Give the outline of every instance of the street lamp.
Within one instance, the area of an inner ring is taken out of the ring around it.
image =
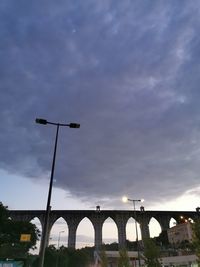
[[[47,245],[47,241],[49,222],[49,216],[51,208],[50,203],[51,205],[51,198],[53,182],[54,173],[55,165],[56,153],[57,149],[57,145],[59,129],[60,126],[66,126],[70,128],[80,128],[80,124],[75,123],[71,123],[67,124],[50,122],[45,119],[40,118],[36,118],[35,122],[41,124],[45,125],[48,124],[55,125],[57,128],[55,141],[53,158],[51,172],[49,187],[47,203],[45,214],[43,229],[42,233],[40,249],[39,258],[39,267],[43,267],[44,263],[44,259],[45,251]]]
[[[66,232],[64,231],[59,231],[58,240],[58,248],[59,250],[60,240],[61,233],[62,233]]]
[[[56,267],[58,266],[59,258],[59,249],[60,237],[61,233],[64,233],[66,231],[60,231],[58,237],[58,250],[56,260]]]
[[[145,200],[143,199],[130,199],[125,196],[121,198],[123,199],[122,200],[123,202],[127,202],[129,201],[133,203],[135,222],[136,239],[137,250],[138,254],[138,259],[139,267],[141,266],[140,255],[139,249],[138,234],[137,224],[136,217],[136,212],[135,203],[138,202],[142,202]]]

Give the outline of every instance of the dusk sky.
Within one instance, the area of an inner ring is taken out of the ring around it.
[[[132,207],[121,202],[121,196],[126,195],[132,198],[145,198],[144,206],[148,209],[158,209],[193,210],[200,205],[199,197],[200,189],[200,66],[200,0],[167,0],[64,0],[54,1],[0,0],[0,158],[0,200],[11,209],[45,209],[56,130],[55,126],[35,124],[35,117],[44,118],[50,121],[65,123],[76,122],[81,124],[80,129],[61,128],[60,132],[56,162],[55,178],[52,196],[52,209],[94,209],[97,204],[103,209],[128,209]]]

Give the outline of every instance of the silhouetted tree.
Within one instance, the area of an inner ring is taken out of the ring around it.
[[[108,265],[108,259],[106,254],[105,247],[103,247],[100,253],[101,263],[101,267],[107,267]]]
[[[198,260],[198,266],[200,266],[200,219],[196,220],[192,225],[193,233],[193,244],[196,256],[197,256]]]
[[[120,250],[119,253],[118,267],[129,267],[131,266],[130,264],[130,260],[127,252],[124,248],[123,250]]]
[[[36,244],[36,242],[38,239],[39,232],[35,225],[29,222],[11,220],[9,217],[9,212],[7,207],[5,207],[1,202],[0,204],[0,257],[3,258],[23,258],[28,255],[29,248],[30,249],[34,249]],[[31,236],[30,242],[20,242],[21,233],[22,234],[30,234]]]
[[[58,251],[55,247],[55,246],[52,245],[47,248],[46,247],[44,263],[44,267],[84,267],[88,266],[89,260],[89,258],[87,254],[84,250],[80,249],[80,250],[71,249],[61,246]],[[38,267],[39,258],[38,260],[38,257],[34,263],[33,263],[32,267]]]
[[[137,249],[137,242],[135,241],[126,240],[126,246],[128,251],[136,251]]]
[[[144,240],[144,252],[145,262],[148,267],[161,267],[161,265],[159,261],[160,252],[158,247],[156,245],[153,239],[149,238],[145,239]]]
[[[104,249],[107,251],[118,251],[118,243],[116,242],[109,244],[104,244]]]

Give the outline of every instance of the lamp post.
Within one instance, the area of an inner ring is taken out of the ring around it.
[[[60,239],[61,233],[64,233],[66,231],[59,231],[58,240],[58,250],[60,246],[59,247],[60,243]]]
[[[74,123],[65,124],[61,123],[50,122],[45,119],[40,118],[36,118],[35,122],[41,124],[45,125],[48,124],[55,125],[57,129],[56,131],[56,135],[54,149],[52,165],[51,172],[49,187],[47,203],[45,214],[43,229],[42,233],[40,249],[39,258],[39,267],[43,267],[44,263],[45,250],[47,245],[47,241],[49,222],[49,216],[51,208],[50,203],[51,205],[51,198],[53,182],[54,173],[55,165],[56,153],[57,149],[57,145],[59,129],[60,126],[65,126],[71,128],[80,128],[80,124]]]
[[[127,202],[129,201],[133,203],[135,222],[136,239],[137,251],[138,255],[138,259],[139,267],[141,266],[140,255],[139,247],[138,236],[137,222],[136,219],[136,212],[135,203],[138,202],[142,202],[145,200],[141,199],[130,199],[125,196],[122,199],[123,202]]]
[[[56,267],[58,266],[59,260],[59,249],[60,245],[59,247],[60,243],[60,237],[61,233],[64,233],[66,231],[60,231],[58,237],[58,248],[56,260]]]

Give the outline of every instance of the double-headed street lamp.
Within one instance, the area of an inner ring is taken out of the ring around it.
[[[45,214],[43,229],[42,233],[40,249],[39,258],[39,267],[43,267],[44,263],[45,250],[47,245],[47,240],[49,224],[49,216],[51,208],[50,203],[51,205],[51,198],[53,182],[54,173],[55,165],[56,153],[57,149],[57,145],[59,129],[60,126],[65,126],[71,128],[80,128],[80,124],[74,123],[65,124],[61,123],[50,122],[45,119],[40,118],[36,118],[36,123],[42,124],[44,125],[48,124],[55,125],[57,128],[55,141],[53,158],[51,172],[49,187],[49,189],[47,203]]]
[[[57,246],[58,250],[56,259],[56,263],[55,267],[57,267],[59,262],[59,253],[60,243],[60,239],[61,233],[64,233],[66,231],[59,231],[58,240],[58,245]]]
[[[136,219],[136,210],[135,203],[138,202],[142,202],[145,200],[141,199],[130,199],[125,196],[122,199],[123,202],[127,202],[129,201],[133,203],[135,222],[136,239],[137,251],[138,255],[138,259],[139,267],[141,266],[140,255],[139,245],[138,236],[137,222]]]
[[[64,233],[66,231],[59,231],[58,240],[58,245],[57,246],[59,250],[60,247],[60,239],[61,233]]]

